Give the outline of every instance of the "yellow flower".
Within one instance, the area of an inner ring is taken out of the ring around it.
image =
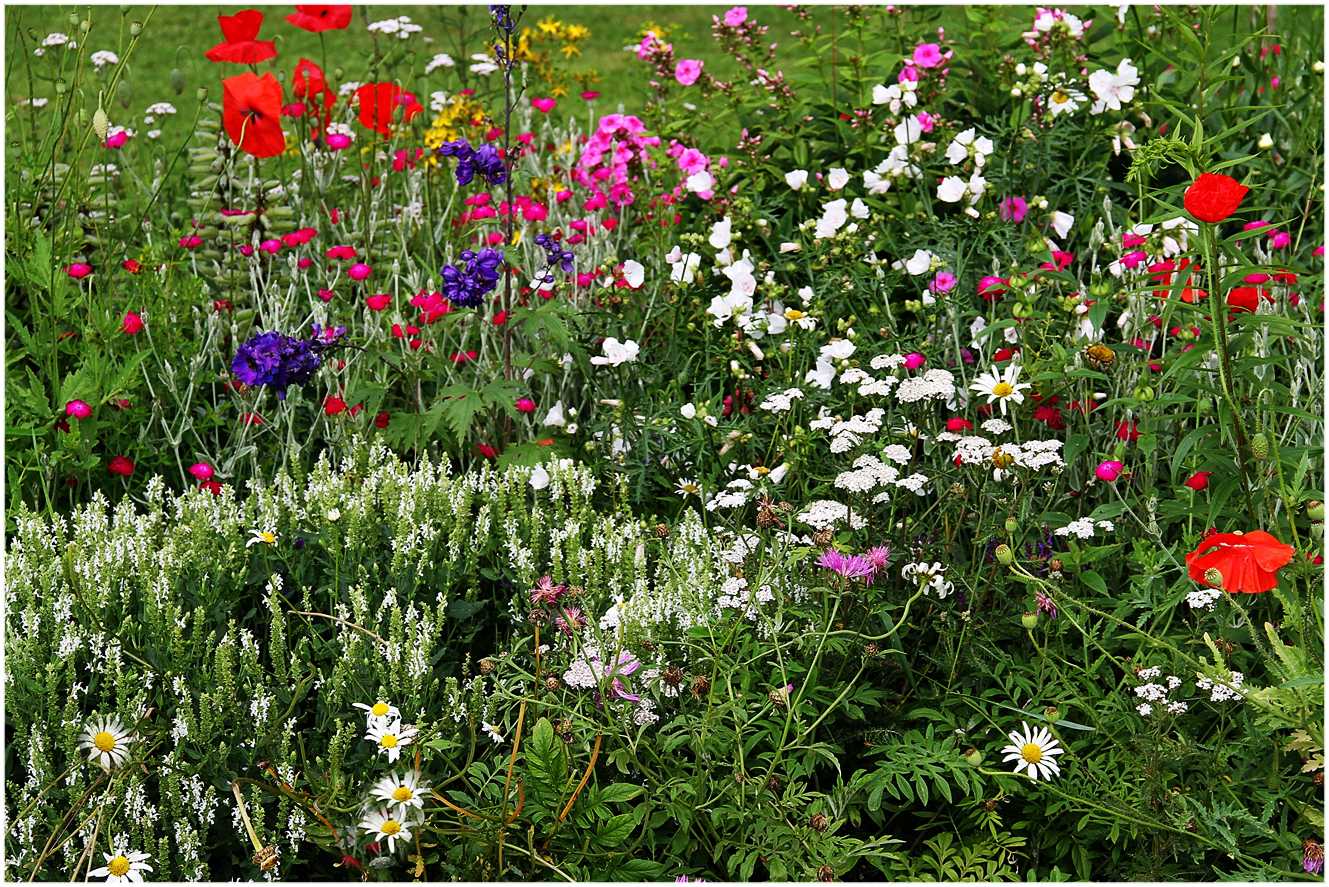
[[[568,95],[567,90],[563,85],[559,84],[551,87],[549,91],[551,97],[558,98]]]
[[[553,18],[546,18],[538,23],[541,35],[546,35],[559,36],[562,28],[562,23]]]
[[[565,58],[571,58],[575,56],[580,56],[581,52],[580,48],[573,44],[566,44],[561,47],[561,51]]]
[[[583,39],[590,36],[590,30],[584,26],[580,25],[569,25],[566,29],[564,36],[568,41],[575,41]]]

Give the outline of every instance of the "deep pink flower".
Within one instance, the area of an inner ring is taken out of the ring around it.
[[[868,577],[874,573],[875,569],[872,562],[868,558],[858,555],[846,555],[833,548],[827,548],[818,559],[817,565],[847,579]]]
[[[76,399],[68,401],[65,407],[65,412],[67,416],[81,420],[91,417],[92,409],[90,405],[84,401]]]
[[[747,7],[743,6],[737,6],[729,9],[724,16],[724,25],[731,27],[737,27],[741,25],[746,21],[748,12]]]
[[[215,471],[212,465],[206,462],[198,462],[191,465],[188,469],[189,474],[199,481],[208,481],[214,477]]]
[[[701,74],[703,66],[703,61],[694,59],[682,59],[677,64],[674,74],[676,81],[683,86],[691,86],[697,81]]]
[[[913,64],[920,68],[933,68],[943,63],[944,57],[938,44],[932,43],[924,43],[917,46],[914,51],[912,59]]]
[[[1028,204],[1022,196],[1005,197],[999,204],[999,215],[1002,220],[1018,224],[1023,222],[1028,212]]]
[[[127,311],[122,319],[121,328],[124,333],[130,335],[135,335],[143,330],[144,323],[140,315],[132,311]]]
[[[1098,478],[1106,482],[1113,482],[1119,477],[1125,467],[1122,462],[1115,460],[1106,460],[1099,463],[1095,472]]]
[[[349,268],[347,272],[348,276],[353,280],[358,281],[362,281],[368,278],[372,274],[372,270],[369,265],[362,263],[356,263]]]
[[[904,366],[910,370],[915,370],[925,365],[926,361],[926,357],[921,353],[913,352],[906,355],[904,359]]]
[[[107,467],[109,473],[125,477],[132,476],[135,467],[133,462],[125,456],[115,456],[110,459]]]
[[[531,101],[532,107],[541,112],[546,114],[553,110],[557,103],[554,98],[533,98]]]
[[[527,414],[534,413],[537,407],[535,402],[531,398],[525,397],[521,397],[515,403],[515,407],[519,412]]]
[[[83,279],[92,273],[93,269],[89,264],[78,262],[69,264],[66,270],[69,277],[76,279]]]

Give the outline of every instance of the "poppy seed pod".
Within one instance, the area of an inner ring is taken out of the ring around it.
[[[1018,521],[1015,517],[1011,516],[1005,519],[1004,527],[1005,531],[1009,534],[1015,533],[1019,526]]]
[[[1222,588],[1223,578],[1221,572],[1215,568],[1207,568],[1204,573],[1204,580],[1206,585],[1215,588]]]
[[[1001,544],[996,547],[994,554],[997,561],[1001,564],[1007,566],[1011,565],[1014,560],[1014,555],[1012,550],[1009,545]]]
[[[1310,519],[1318,521],[1324,519],[1324,502],[1317,500],[1313,500],[1307,504],[1307,514]]]
[[[107,115],[103,108],[99,105],[94,113],[92,121],[92,127],[97,137],[99,142],[105,142],[107,138],[109,127],[109,120]]]
[[[140,21],[132,21],[130,24],[130,33],[131,37],[137,37],[142,33],[143,25]]]

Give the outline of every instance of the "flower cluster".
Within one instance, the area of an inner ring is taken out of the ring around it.
[[[453,305],[461,307],[477,307],[483,303],[485,297],[495,289],[500,275],[499,269],[504,261],[504,253],[492,248],[483,248],[478,253],[469,249],[461,252],[458,263],[445,265],[442,270],[442,295]]]

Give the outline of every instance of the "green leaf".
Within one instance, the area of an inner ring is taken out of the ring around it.
[[[1079,579],[1087,586],[1101,594],[1107,595],[1107,586],[1106,582],[1101,575],[1096,572],[1091,570],[1079,572]]]

